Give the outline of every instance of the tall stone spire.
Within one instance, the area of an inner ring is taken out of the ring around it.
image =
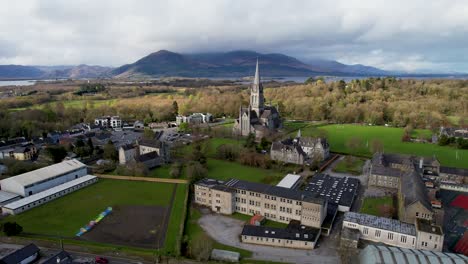
[[[260,79],[258,58],[257,58],[255,75],[254,80],[252,84],[251,91],[250,100],[250,104],[252,108],[256,113],[258,118],[260,116],[263,111],[264,107],[264,102],[263,87]]]
[[[259,69],[259,65],[258,58],[257,56],[256,68],[254,80],[254,84],[253,82],[254,85],[259,85],[260,83]]]
[[[301,138],[301,129],[299,129],[297,134],[297,138]]]

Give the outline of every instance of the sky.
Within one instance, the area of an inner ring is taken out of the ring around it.
[[[263,53],[281,53],[295,57],[305,62],[318,58],[338,61],[348,64],[362,64],[389,70],[412,72],[468,72],[468,0],[308,0],[199,0],[193,1],[171,0],[28,0],[1,0],[0,19],[0,64],[45,65],[72,65],[81,64],[115,66],[133,62],[150,53],[163,49],[181,53],[218,52],[237,50],[251,50]]]

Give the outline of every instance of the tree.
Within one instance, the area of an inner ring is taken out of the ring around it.
[[[50,146],[46,148],[46,153],[49,158],[55,163],[61,162],[67,155],[67,150],[62,146]]]
[[[260,142],[259,147],[262,150],[267,150],[269,144],[268,140],[264,137],[262,137]]]
[[[176,162],[171,165],[171,167],[169,173],[172,179],[173,178],[179,178],[181,176],[182,170],[182,164],[178,162]]]
[[[90,153],[92,153],[94,149],[94,145],[91,138],[88,138],[87,142],[87,146],[89,150]]]
[[[207,171],[205,167],[199,162],[195,161],[191,161],[187,166],[186,172],[187,176],[187,180],[188,178],[190,182],[193,183],[206,177],[207,173]]]
[[[178,131],[183,133],[187,133],[190,132],[190,127],[188,123],[181,123],[178,128]]]
[[[372,139],[371,144],[371,149],[372,153],[381,152],[383,152],[383,143],[378,139]]]
[[[104,159],[106,159],[116,161],[118,160],[118,153],[112,141],[110,139],[107,144],[103,147],[104,152],[103,155]]]
[[[2,229],[2,230],[6,236],[14,236],[20,234],[23,230],[22,226],[21,226],[15,222],[7,222],[3,224]]]
[[[209,260],[210,255],[213,248],[213,242],[211,238],[204,233],[206,232],[201,232],[201,233],[195,236],[192,240],[190,244],[189,250],[190,254],[191,257],[199,261],[205,262]]]
[[[179,109],[177,101],[173,101],[172,106],[172,112],[174,116],[174,117],[178,115]]]
[[[244,145],[244,147],[251,149],[255,148],[256,143],[255,142],[255,134],[253,133],[249,133],[249,134],[246,139]]]
[[[216,153],[217,158],[230,161],[233,161],[237,159],[239,155],[239,151],[231,145],[226,144],[222,144],[217,148]]]
[[[192,161],[194,161],[198,162],[204,166],[206,165],[207,159],[202,147],[202,142],[200,141],[195,141],[193,147],[191,158]]]
[[[148,139],[154,139],[155,135],[154,131],[148,128],[145,128],[143,134],[143,138]]]

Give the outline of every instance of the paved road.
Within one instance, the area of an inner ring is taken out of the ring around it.
[[[241,243],[239,237],[242,231],[243,221],[220,215],[214,214],[206,214],[199,219],[198,223],[211,237],[220,243],[254,252],[252,258],[258,260],[294,263],[312,263],[331,264],[340,263],[340,259],[335,249],[335,248],[324,245],[314,250],[300,250],[256,245]]]

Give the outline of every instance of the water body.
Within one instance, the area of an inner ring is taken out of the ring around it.
[[[36,80],[6,80],[4,81],[0,81],[0,86],[30,86],[35,84],[36,82]]]

